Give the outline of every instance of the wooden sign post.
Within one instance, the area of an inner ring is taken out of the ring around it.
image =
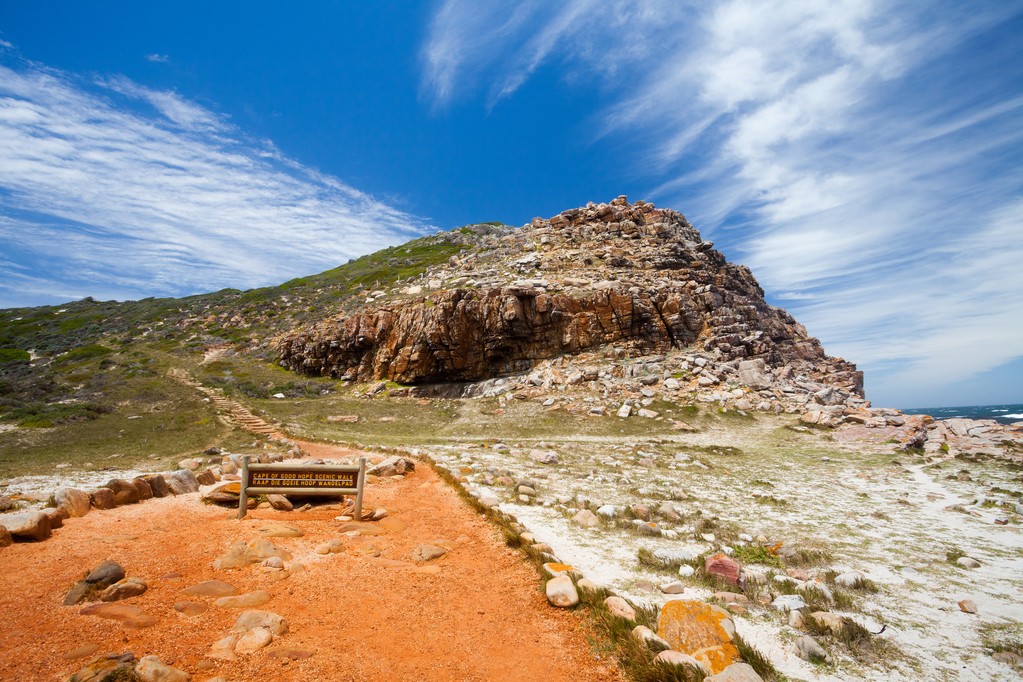
[[[363,495],[366,473],[366,458],[360,458],[358,465],[267,464],[254,464],[250,462],[251,456],[244,456],[242,460],[238,519],[246,516],[249,495],[274,494],[289,494],[303,496],[332,496],[355,495],[355,519],[361,520]]]

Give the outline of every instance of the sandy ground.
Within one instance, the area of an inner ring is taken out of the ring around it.
[[[69,660],[73,651],[96,647],[97,653],[130,651],[139,657],[152,654],[202,680],[220,675],[229,680],[621,680],[614,662],[593,654],[588,631],[578,615],[548,607],[535,572],[424,465],[405,479],[386,479],[367,487],[366,507],[389,509],[390,531],[372,538],[340,536],[334,510],[320,506],[303,513],[257,510],[240,522],[227,509],[200,504],[197,494],[161,499],[69,520],[48,542],[19,544],[0,550],[4,569],[0,606],[5,622],[0,633],[0,680],[65,680],[96,653]],[[263,608],[286,617],[291,630],[261,652],[232,662],[205,658],[212,644],[226,635],[240,611],[215,606],[213,598],[181,595],[183,588],[211,579],[227,581],[243,592],[267,590],[273,597]],[[124,565],[128,576],[146,579],[151,589],[122,603],[137,606],[158,619],[151,628],[133,629],[61,605],[66,591],[90,569],[108,558]],[[282,580],[256,566],[230,571],[215,571],[211,564],[234,542],[257,537],[257,529],[274,522],[298,526],[305,536],[272,539],[306,568]],[[416,545],[438,539],[456,541],[456,549],[424,566],[409,558]],[[210,605],[206,612],[192,618],[175,611],[173,604],[189,599]],[[331,555],[316,554],[313,548],[336,537],[343,537],[346,551]],[[309,445],[310,454],[317,457],[351,454]],[[365,554],[371,545],[380,550],[380,559]]]

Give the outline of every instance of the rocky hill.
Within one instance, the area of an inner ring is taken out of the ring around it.
[[[579,383],[586,375],[574,360],[587,364],[593,351],[616,357],[639,357],[681,351],[687,356],[667,370],[676,373],[683,389],[729,401],[764,403],[766,408],[796,409],[811,401],[829,405],[863,406],[863,377],[852,363],[825,355],[820,343],[784,310],[770,305],[748,267],[729,263],[679,212],[619,197],[614,201],[567,210],[549,219],[537,218],[520,229],[482,225],[461,228],[470,248],[420,274],[369,293],[363,305],[284,335],[278,345],[282,365],[300,372],[359,381],[390,380],[402,383],[473,382],[530,372],[548,360],[566,361],[553,383]]]

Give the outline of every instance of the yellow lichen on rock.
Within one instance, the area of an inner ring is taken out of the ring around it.
[[[732,642],[732,635],[734,631],[729,614],[722,609],[702,602],[689,600],[671,600],[662,607],[658,620],[658,635],[670,644],[673,649],[689,655],[705,664],[712,674],[717,674],[732,664],[741,660],[738,651]]]

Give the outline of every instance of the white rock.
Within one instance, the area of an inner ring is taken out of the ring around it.
[[[237,655],[249,655],[263,648],[268,645],[273,641],[274,636],[269,627],[256,627],[247,631],[241,635],[235,645],[234,650]]]
[[[784,612],[801,609],[805,607],[806,605],[802,597],[798,595],[780,595],[772,601],[772,606],[777,609]]]
[[[867,580],[866,574],[861,571],[853,570],[841,574],[835,577],[834,582],[841,587],[853,588]]]
[[[596,514],[608,518],[612,518],[615,516],[616,510],[615,506],[611,505],[603,505],[596,510]]]
[[[687,564],[684,564],[679,567],[679,575],[682,577],[690,577],[695,574],[695,570],[692,566]]]
[[[190,679],[190,674],[162,663],[157,656],[150,655],[140,659],[135,668],[135,672],[141,682],[188,682]]]
[[[569,608],[579,603],[579,596],[575,586],[570,577],[566,574],[562,574],[547,581],[545,590],[548,601],[554,606],[561,608]]]

